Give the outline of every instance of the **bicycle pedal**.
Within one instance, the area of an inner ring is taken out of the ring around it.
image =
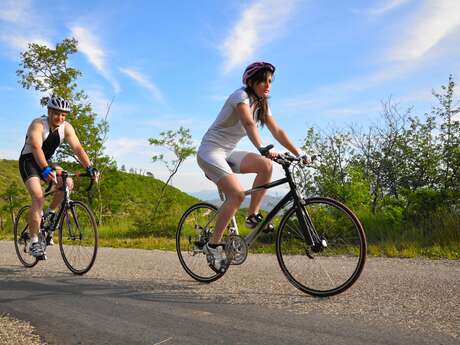
[[[44,260],[42,261],[47,260],[47,256],[45,255],[41,255],[43,256],[39,256],[38,255],[37,260]]]
[[[212,271],[213,271],[218,274],[221,272],[215,268],[213,264],[208,264],[208,265]]]
[[[213,264],[209,263],[209,267],[216,273],[218,274],[222,274],[226,272],[228,267],[227,265],[222,266],[219,270],[215,268]]]
[[[268,224],[263,230],[263,233],[270,233],[274,232],[274,226],[272,224]]]

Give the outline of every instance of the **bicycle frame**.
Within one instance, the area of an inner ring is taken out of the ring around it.
[[[290,191],[279,201],[258,226],[247,235],[244,239],[248,247],[254,242],[266,226],[278,213],[283,208],[292,201],[296,207],[296,212],[302,229],[306,229],[303,234],[304,238],[312,247],[316,247],[321,244],[321,240],[317,234],[307,210],[302,207],[303,203],[303,199],[299,193],[293,180],[291,171],[289,170],[290,164],[280,163],[278,162],[284,169],[286,177],[245,191],[243,195],[248,196],[255,192],[266,190],[288,183],[290,187]],[[206,228],[210,224],[219,213],[226,201],[224,193],[220,190],[218,190],[220,198],[223,202],[212,219],[206,224]],[[230,232],[236,235],[239,235],[238,226],[234,215],[230,221]]]
[[[70,204],[72,200],[70,198],[70,191],[67,184],[67,178],[74,176],[90,176],[86,173],[71,173],[67,171],[62,171],[60,175],[62,178],[62,191],[64,192],[64,196],[62,201],[57,215],[54,219],[52,226],[50,230],[55,231],[61,219],[65,210]],[[50,184],[45,192],[45,197],[55,192],[51,190],[52,184]],[[88,192],[92,188],[93,182],[92,179],[89,187],[87,188]],[[78,220],[75,216],[75,220],[78,221]],[[77,225],[78,227],[78,222]]]

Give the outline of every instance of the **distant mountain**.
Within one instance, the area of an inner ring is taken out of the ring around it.
[[[201,190],[203,191],[193,192],[192,192],[187,193],[203,201],[216,200],[220,199],[219,198],[219,196],[217,190]]]

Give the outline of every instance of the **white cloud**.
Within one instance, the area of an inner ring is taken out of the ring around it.
[[[160,128],[175,128],[178,126],[189,127],[197,121],[189,117],[190,118],[175,118],[168,116],[163,116],[165,117],[145,121],[144,124]]]
[[[120,89],[119,83],[114,79],[110,72],[106,62],[106,54],[100,43],[98,38],[91,32],[85,28],[77,25],[70,28],[73,36],[77,39],[78,43],[78,49],[87,57],[89,61],[103,77],[111,83],[115,93],[119,93]]]
[[[48,26],[45,19],[41,16],[38,16],[33,8],[31,1],[25,0],[5,0],[0,3],[0,40],[7,48],[2,51],[13,60],[17,60],[19,56],[19,52],[26,50],[29,43],[37,43],[52,48],[53,46],[46,37],[50,37]]]
[[[150,148],[150,146],[147,139],[136,139],[125,137],[114,139],[109,139],[106,146],[108,154],[114,156],[118,161],[118,158],[128,154],[136,152],[136,153],[143,152]]]
[[[423,58],[432,48],[449,34],[460,35],[460,0],[426,0],[421,6],[416,8],[415,14],[400,23],[404,30],[399,32],[394,40],[398,40],[388,54],[390,61],[383,61],[379,69],[371,73],[348,80],[318,88],[314,92],[293,97],[284,100],[283,104],[288,108],[295,111],[327,106],[320,101],[314,101],[326,96],[329,102],[339,101],[348,95],[370,89],[378,85],[406,77],[421,67],[424,62]],[[380,7],[380,11],[374,11],[383,15],[384,11],[389,11],[407,2],[408,1],[389,1]],[[458,48],[458,40],[453,39],[455,46],[444,47],[451,52]],[[342,95],[336,97],[330,95]]]
[[[295,0],[259,0],[243,10],[240,17],[231,30],[231,31],[221,47],[222,52],[225,60],[223,69],[227,72],[241,65],[249,59],[254,57],[258,49],[270,42],[282,33],[284,24],[292,14],[294,8]]]
[[[391,49],[388,55],[391,60],[400,61],[415,61],[421,58],[426,54],[442,40],[448,35],[460,28],[460,0],[427,0],[424,4],[408,22],[404,23],[405,31],[401,32],[399,36],[403,38]],[[458,39],[456,43],[458,46]]]
[[[104,118],[108,110],[108,108],[112,100],[108,98],[101,87],[94,87],[87,90],[87,93],[93,110],[99,117]],[[111,115],[110,111],[109,113],[109,117]]]
[[[347,89],[345,84],[340,85],[338,84],[319,88],[307,94],[294,96],[280,101],[280,106],[277,108],[285,109],[286,113],[284,116],[298,118],[298,114],[308,113],[323,117],[326,116],[329,118],[333,117],[342,118],[350,118],[357,115],[370,114],[378,112],[381,108],[380,103],[377,101],[356,102],[349,99],[355,90]]]
[[[193,115],[188,116],[173,114],[165,114],[160,117],[153,119],[147,120],[142,122],[141,125],[145,126],[146,125],[155,127],[161,130],[165,130],[176,129],[181,126],[191,130],[193,132],[197,132],[203,134],[208,129],[210,124],[213,120],[203,118],[198,119]]]
[[[164,97],[161,91],[156,85],[153,81],[150,80],[146,77],[140,72],[133,68],[119,68],[120,71],[135,81],[140,85],[149,91],[155,99],[159,102],[164,102]]]
[[[0,20],[3,21],[17,24],[21,24],[30,23],[29,18],[30,20],[30,9],[32,5],[30,0],[3,0],[0,6]]]
[[[47,47],[53,49],[54,47],[49,41],[43,38],[39,37],[29,37],[17,35],[7,35],[5,34],[0,37],[0,40],[8,44],[12,48],[17,51],[24,51],[28,48],[28,44],[32,43],[36,43]]]
[[[18,149],[17,147],[2,147],[0,150],[0,158],[3,159],[18,159],[18,158],[21,148]]]
[[[408,2],[412,0],[387,0],[375,7],[371,8],[356,10],[352,11],[359,14],[363,14],[367,16],[381,16],[386,14]]]
[[[322,112],[331,116],[344,117],[349,117],[353,115],[358,115],[367,114],[381,110],[381,107],[377,107],[370,105],[365,106],[361,107],[357,106],[351,107],[350,105],[346,105],[346,106],[328,109],[323,110],[325,111]]]

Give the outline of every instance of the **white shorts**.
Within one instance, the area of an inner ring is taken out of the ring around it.
[[[205,176],[217,184],[221,178],[235,173],[240,173],[240,169],[241,163],[245,156],[251,152],[234,150],[229,152],[223,149],[214,148],[213,150],[205,151],[199,150],[197,157],[198,164],[205,174]]]

